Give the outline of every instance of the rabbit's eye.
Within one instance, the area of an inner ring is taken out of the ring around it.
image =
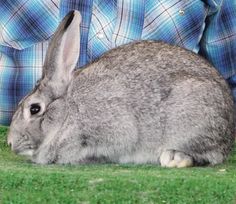
[[[39,105],[40,104],[32,104],[30,108],[30,113],[33,115],[38,113],[39,111],[40,113],[40,109],[41,109]]]

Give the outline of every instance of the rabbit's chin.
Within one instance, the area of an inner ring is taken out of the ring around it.
[[[27,149],[29,150],[24,150],[24,151],[17,153],[20,155],[28,157],[32,157],[34,153],[34,150],[32,149]]]

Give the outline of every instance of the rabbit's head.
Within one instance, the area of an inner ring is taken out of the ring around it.
[[[49,45],[44,64],[42,76],[31,93],[26,96],[19,104],[17,109],[13,116],[8,135],[8,143],[14,152],[25,155],[31,156],[40,145],[46,136],[51,134],[62,124],[58,124],[63,120],[65,114],[64,109],[64,101],[63,97],[66,95],[67,89],[72,77],[72,73],[76,65],[79,56],[80,48],[80,27],[81,17],[79,11],[71,11],[61,22],[52,39]]]

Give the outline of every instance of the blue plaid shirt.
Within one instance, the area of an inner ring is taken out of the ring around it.
[[[80,11],[82,15],[81,34],[81,54],[78,63],[78,67],[81,67],[97,58],[106,51],[123,44],[136,40],[145,39],[162,40],[172,44],[176,44],[200,54],[207,58],[219,71],[230,84],[236,97],[236,1],[230,0],[128,0],[43,0],[18,0],[10,1],[0,0],[0,11],[1,15],[0,20],[0,124],[8,125],[19,100],[27,94],[34,86],[36,82],[41,76],[43,63],[49,40],[56,28],[61,18],[65,16],[69,11],[75,9]]]

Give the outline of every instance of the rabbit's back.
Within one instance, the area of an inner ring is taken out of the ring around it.
[[[76,108],[78,124],[84,124],[79,128],[84,130],[88,135],[92,135],[97,144],[105,144],[112,147],[116,146],[120,147],[113,153],[116,154],[139,150],[144,156],[147,151],[152,153],[157,158],[164,149],[172,149],[183,151],[192,156],[199,162],[211,161],[211,163],[217,163],[222,161],[231,149],[233,142],[233,103],[229,88],[224,80],[219,74],[207,61],[193,53],[178,47],[174,47],[161,42],[142,41],[119,47],[107,53],[95,62],[81,71],[75,71],[74,79],[68,93],[70,104],[74,104],[72,111]],[[123,161],[131,159],[124,156]],[[124,129],[126,134],[119,130]]]
[[[132,43],[118,47],[106,53],[94,63],[90,64],[81,71],[75,71],[75,76],[80,75],[77,80],[83,80],[83,78],[88,82],[88,79],[93,79],[88,83],[96,84],[91,82],[96,80],[101,81],[111,79],[117,81],[132,92],[133,91],[132,95],[140,95],[140,91],[135,90],[140,88],[141,92],[147,85],[147,89],[164,90],[160,91],[161,97],[166,98],[168,95],[165,90],[176,85],[178,82],[192,79],[212,83],[217,83],[220,88],[224,93],[225,91],[228,98],[232,99],[228,85],[223,78],[214,67],[203,58],[192,52],[179,47],[170,45],[163,42],[149,41],[141,41]],[[147,90],[149,97],[153,94]],[[85,87],[82,83],[76,85]]]

